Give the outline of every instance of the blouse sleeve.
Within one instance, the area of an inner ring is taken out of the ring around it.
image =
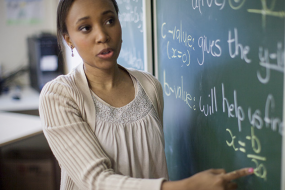
[[[112,168],[110,159],[107,156],[102,149],[96,137],[88,124],[82,118],[80,110],[80,101],[72,87],[62,83],[53,81],[45,86],[41,92],[39,109],[44,133],[51,149],[53,152],[59,163],[66,171],[70,177],[80,189],[89,190],[111,190],[115,189],[120,190],[159,190],[164,179],[139,179],[115,174]]]

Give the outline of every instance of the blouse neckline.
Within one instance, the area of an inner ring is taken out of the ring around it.
[[[97,95],[96,93],[91,90],[91,88],[89,88],[91,92],[92,96],[93,96],[102,103],[109,107],[113,108],[114,109],[121,109],[125,107],[126,107],[134,102],[137,97],[138,91],[138,87],[136,78],[130,74],[130,76],[132,80],[135,90],[135,95],[134,99],[127,104],[121,107],[115,107],[106,102],[98,96]]]

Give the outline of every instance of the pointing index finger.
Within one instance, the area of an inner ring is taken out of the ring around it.
[[[254,169],[252,168],[245,168],[237,170],[236,170],[225,174],[224,177],[225,180],[229,181],[240,178],[245,176],[250,175],[254,173]]]

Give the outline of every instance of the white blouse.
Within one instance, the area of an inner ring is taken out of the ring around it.
[[[135,88],[135,98],[128,104],[119,108],[114,107],[110,105],[97,96],[93,91],[91,91],[96,111],[96,119],[95,134],[103,149],[110,159],[112,163],[112,167],[117,174],[138,178],[148,178],[152,179],[159,178],[163,178],[168,179],[166,163],[164,150],[162,125],[156,112],[151,102],[139,82],[131,75]]]

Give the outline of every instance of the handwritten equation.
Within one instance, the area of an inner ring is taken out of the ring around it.
[[[168,59],[179,59],[181,60],[183,64],[180,66],[183,67],[183,65],[189,66],[191,62],[191,60],[190,49],[195,50],[194,46],[193,46],[195,39],[190,35],[188,35],[188,33],[184,31],[183,30],[182,21],[180,24],[180,27],[178,28],[175,26],[172,31],[172,29],[166,30],[167,31],[165,35],[165,31],[166,23],[163,23],[161,29],[161,35],[164,40],[167,36],[166,34],[169,34],[171,37],[172,41],[176,41],[176,42],[184,44],[184,46],[188,49],[180,48],[184,50],[178,50],[180,49],[176,48],[170,44],[170,40],[167,41],[167,51],[166,49]]]
[[[174,26],[174,30],[170,29],[168,30],[164,28],[167,26],[167,23],[163,23],[161,27],[161,37],[164,39],[168,39],[166,34],[170,34],[171,38],[169,38],[173,41],[167,40],[167,46],[166,51],[168,59],[180,59],[183,63],[181,66],[182,68],[184,63],[186,66],[190,66],[191,60],[191,52],[196,50],[194,45],[198,46],[197,52],[201,55],[197,58],[197,62],[199,65],[203,65],[205,61],[205,54],[207,54],[213,57],[220,57],[222,54],[222,49],[220,45],[220,39],[215,39],[213,40],[204,35],[199,37],[195,42],[195,38],[188,34],[188,32],[183,30],[183,24],[184,23],[180,22],[180,27]],[[182,45],[181,49],[177,48],[174,47],[176,46],[171,44],[175,42]],[[197,41],[197,44],[194,43]]]
[[[261,155],[261,152],[262,148],[261,143],[259,139],[255,134],[254,129],[254,127],[251,127],[251,134],[245,137],[245,139],[241,140],[237,139],[237,136],[233,134],[231,130],[230,129],[226,129],[230,137],[229,140],[226,141],[227,146],[232,147],[234,151],[239,152],[246,154],[247,158],[251,159],[252,163],[253,161],[255,165],[254,173],[257,177],[262,178],[266,181],[267,177],[267,170],[265,164],[266,160],[267,161],[266,157]],[[246,148],[248,148],[250,147],[253,152],[253,154],[249,153],[251,152]]]

